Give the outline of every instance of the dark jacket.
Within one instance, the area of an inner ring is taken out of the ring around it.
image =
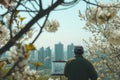
[[[93,80],[97,80],[98,75],[97,74],[97,73],[94,68],[92,64],[82,56],[75,56],[75,58],[68,61],[66,63],[64,71],[64,75],[69,78],[67,79],[70,80],[89,80],[89,79]]]

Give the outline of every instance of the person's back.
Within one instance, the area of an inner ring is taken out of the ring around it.
[[[68,76],[68,80],[89,80],[89,79],[93,80],[97,80],[97,73],[91,63],[87,60],[81,55],[76,55],[75,58],[72,59],[68,61],[67,62],[65,66],[64,73],[67,78]]]

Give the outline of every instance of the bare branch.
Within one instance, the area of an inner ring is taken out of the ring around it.
[[[43,29],[47,20],[48,20],[49,14],[48,14],[44,22],[44,23],[39,32],[35,39],[33,40],[32,44],[35,42],[42,32]]]
[[[19,7],[20,3],[22,0],[19,0],[19,1],[16,7],[14,7],[16,8],[12,10],[12,14],[11,14],[9,27],[10,33],[10,38],[14,37],[12,35],[12,28],[13,18],[15,14],[16,9]]]
[[[39,0],[39,5],[40,3],[39,7],[40,5],[40,10],[43,10],[42,4],[42,0]]]

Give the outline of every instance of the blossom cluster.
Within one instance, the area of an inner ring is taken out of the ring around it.
[[[0,24],[0,48],[5,45],[10,38],[10,33],[9,35],[10,32],[8,28],[4,25],[1,23]]]
[[[0,3],[1,4],[6,8],[13,7],[15,7],[15,1],[17,0],[9,0],[11,1],[7,0],[1,0]]]
[[[31,80],[31,77],[33,77],[33,79],[37,79],[39,76],[37,72],[35,71],[37,70],[31,70],[29,66],[23,66],[25,67],[20,69],[16,68],[15,69],[15,70],[12,74],[13,77],[18,80]]]
[[[107,30],[109,31],[105,31],[103,30],[107,36],[109,38],[105,38],[103,35],[103,33],[102,33],[98,35],[99,34],[93,34],[95,35],[89,38],[89,42],[87,42],[88,46],[87,44],[89,52],[92,56],[94,58],[96,58],[101,61],[96,61],[94,64],[94,65],[99,73],[99,77],[103,79],[103,78],[108,76],[110,79],[110,76],[110,75],[113,76],[113,77],[111,77],[112,79],[114,77],[116,79],[117,77],[118,79],[118,74],[120,71],[119,72],[120,68],[119,69],[120,62],[118,58],[119,58],[118,54],[119,55],[120,46],[119,45],[119,41],[116,41],[116,39],[120,39],[119,36],[119,31],[120,31],[118,27],[114,27],[111,25],[109,26],[112,26],[108,28],[107,26]],[[111,36],[111,34],[113,34],[114,32],[114,35]],[[112,39],[110,43],[110,41],[107,40],[109,40]],[[118,35],[116,35],[117,32]],[[115,29],[115,33],[114,31]],[[113,41],[114,39],[114,43]]]
[[[12,72],[12,75],[15,79],[20,80],[30,80],[29,77],[30,76],[31,76],[35,75],[34,76],[36,75],[34,71],[32,70],[34,73],[34,74],[31,73],[29,68],[28,74],[29,72],[32,74],[28,76],[29,75],[27,75],[23,74],[25,73],[27,74],[26,69],[27,64],[28,66],[28,60],[30,53],[29,53],[30,51],[35,49],[34,45],[32,44],[26,44],[26,41],[31,38],[34,30],[33,29],[29,29],[26,33],[27,34],[24,34],[22,38],[21,38],[17,41],[16,42],[14,46],[9,49],[9,51],[7,51],[7,52],[9,56],[9,63],[10,61],[11,65],[15,65],[13,64],[17,63],[17,67],[16,65],[15,68]],[[24,20],[23,18],[21,19],[22,18],[18,16],[18,17],[16,16],[17,21],[13,23],[12,24],[12,32],[11,30],[12,36],[15,36],[19,31],[25,27],[26,26],[20,23]],[[5,26],[0,26],[1,30],[1,35],[0,33],[1,40],[4,39],[4,41],[8,42],[6,41],[10,40],[10,33],[9,29]],[[10,20],[10,15],[8,15],[6,16],[6,20],[7,24],[5,25],[9,25],[10,23],[9,24]],[[4,42],[1,43],[4,45],[6,44],[3,44]],[[18,19],[20,18],[20,20]]]
[[[98,3],[99,6],[91,7],[87,9],[86,10],[86,16],[85,14],[86,18],[86,27],[85,25],[84,29],[88,30],[94,34],[97,35],[103,35],[104,37],[105,38],[106,38],[109,43],[117,46],[120,44],[120,38],[119,34],[120,30],[119,24],[120,26],[120,19],[118,15],[120,8],[119,9],[120,5],[119,7],[120,2],[116,3]],[[79,14],[81,15],[83,14]],[[80,17],[82,16],[78,16]]]
[[[14,79],[21,80],[30,80],[30,78],[31,76],[36,78],[37,76],[38,78],[37,73],[35,70],[30,70],[29,66],[28,65],[29,61],[28,60],[30,53],[29,53],[33,48],[34,50],[33,46],[31,49],[31,46],[26,45],[26,46],[21,47],[19,43],[16,47],[16,45],[10,48],[9,52],[8,50],[7,52],[9,56],[9,61],[13,66],[17,61],[21,61],[17,63],[19,64],[15,67],[15,68],[12,73],[12,77],[13,75]],[[29,51],[28,49],[29,47]]]
[[[109,42],[115,45],[120,45],[120,29],[116,29],[118,30],[113,30],[110,34],[110,35],[108,39]]]
[[[45,30],[49,32],[56,32],[58,30],[59,24],[57,20],[48,21],[50,20],[48,20],[45,25]]]
[[[116,16],[118,9],[116,7],[112,7],[117,4],[103,4],[99,3],[99,5],[98,3],[99,7],[93,7],[89,9],[86,10],[86,16],[88,20],[88,22],[95,24],[99,24],[99,25],[103,24],[111,19]]]

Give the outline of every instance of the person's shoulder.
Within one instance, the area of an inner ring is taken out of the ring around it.
[[[84,61],[85,61],[87,65],[91,66],[92,64],[93,63],[89,60],[85,58],[84,57]]]
[[[75,58],[71,58],[66,62],[69,63],[75,60]]]

